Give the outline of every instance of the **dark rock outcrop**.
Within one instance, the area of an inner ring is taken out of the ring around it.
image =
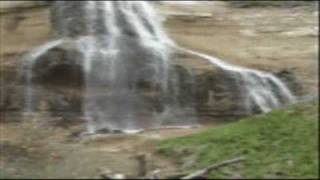
[[[32,69],[33,73],[33,82],[42,84],[46,84],[48,86],[57,86],[72,87],[77,88],[82,86],[84,82],[84,75],[82,65],[83,67],[82,57],[81,53],[77,52],[75,47],[71,42],[67,42],[60,46],[52,49],[43,55],[38,58]]]
[[[118,42],[122,50],[120,58],[128,61],[123,63],[122,69],[125,69],[119,77],[128,79],[127,82],[136,82],[131,85],[137,88],[139,98],[142,98],[144,103],[138,103],[136,109],[140,109],[141,119],[149,118],[152,111],[163,112],[165,107],[163,107],[164,102],[168,101],[172,101],[172,97],[177,99],[178,105],[186,109],[195,109],[196,116],[201,120],[225,119],[248,115],[248,113],[244,105],[241,90],[232,74],[227,74],[201,58],[179,52],[176,52],[175,56],[170,61],[176,64],[170,68],[170,77],[169,94],[163,94],[155,84],[156,79],[152,78],[155,72],[150,68],[144,68],[149,57],[155,58],[149,51],[140,47],[136,47],[138,43],[134,40],[136,35],[126,26],[127,22],[119,16],[117,21],[121,23],[121,32],[125,35]],[[33,93],[37,97],[33,100],[34,110],[38,111],[41,103],[45,102],[48,106],[48,110],[54,115],[69,117],[82,116],[83,111],[82,102],[84,98],[84,71],[83,64],[84,59],[83,55],[77,48],[72,40],[70,40],[61,45],[50,50],[38,58],[32,70],[33,74]],[[107,35],[107,31],[101,26],[96,26],[101,19],[95,20],[96,25],[93,32],[88,32],[87,23],[88,19],[74,18],[78,17],[91,18],[85,14],[82,4],[88,2],[75,2],[67,4],[63,7],[71,10],[64,10],[64,14],[60,14],[58,9],[53,4],[52,26],[59,36],[66,37],[76,38],[89,35],[93,33],[98,36]],[[6,96],[0,100],[0,107],[1,111],[10,112],[16,112],[23,111],[26,103],[25,92],[26,84],[22,83],[14,83],[5,85],[1,90]],[[299,83],[290,71],[284,71],[277,74],[298,95],[300,90]],[[108,101],[112,95],[107,95],[100,92],[98,88],[97,90],[88,95],[99,103],[104,107],[103,103]],[[55,16],[61,16],[65,19],[69,19],[68,24],[60,24],[65,23],[57,20],[62,19]],[[98,68],[99,74],[107,73],[106,70]],[[121,109],[119,109],[117,114],[121,115]],[[98,6],[96,6],[96,11],[100,11]],[[102,13],[96,18],[103,17]],[[65,3],[62,1],[56,3]],[[127,72],[133,72],[131,75]],[[108,89],[107,83],[105,88]]]
[[[171,86],[170,93],[176,93],[177,101],[181,107],[188,109],[194,108],[197,118],[203,121],[225,119],[246,116],[248,113],[244,105],[244,98],[238,85],[232,74],[227,74],[217,68],[205,60],[194,56],[177,52],[173,58],[174,64],[171,71],[175,72],[172,84],[178,85],[175,87]],[[49,107],[49,111],[54,115],[64,116],[68,117],[81,116],[82,110],[83,93],[84,87],[83,58],[81,54],[75,47],[73,42],[67,42],[50,50],[45,54],[39,57],[33,68],[33,82],[34,84],[33,93],[38,97],[33,100],[35,110],[39,110],[39,105],[44,101]],[[141,109],[141,117],[148,117],[149,113],[155,110],[159,112],[163,111],[163,101],[171,100],[152,86],[152,79],[147,79],[144,81],[137,81],[136,87],[138,87],[139,96],[143,98],[145,103],[137,109]],[[4,93],[8,94],[1,102],[1,111],[22,111],[25,104],[25,93],[26,83],[20,85],[12,84],[3,88]],[[301,88],[300,84],[293,74],[288,71],[283,71],[276,74],[295,92],[299,92]],[[97,92],[93,92],[90,96],[94,97],[98,100],[102,98],[104,103],[108,98],[108,95],[99,93],[97,88]],[[130,67],[139,70],[139,67],[143,66],[143,62],[138,66]]]
[[[281,79],[296,96],[301,96],[305,94],[307,92],[304,92],[304,88],[302,84],[302,79],[298,78],[292,71],[284,69],[274,74]]]

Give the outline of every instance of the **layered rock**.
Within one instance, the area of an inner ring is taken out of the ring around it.
[[[205,122],[215,120],[234,118],[248,115],[249,113],[243,103],[244,98],[241,93],[236,81],[233,77],[217,68],[206,60],[177,50],[173,58],[175,64],[170,71],[176,72],[178,83],[176,89],[179,92],[177,97],[179,104],[183,107],[194,107],[200,122]],[[71,41],[65,43],[50,50],[39,58],[33,68],[33,94],[37,95],[33,103],[36,111],[38,111],[42,103],[48,104],[48,110],[55,116],[60,116],[73,119],[77,117],[79,118],[83,116],[82,112],[83,90],[84,86],[83,57]],[[23,80],[26,74],[20,74],[19,81],[12,81],[3,88],[4,94],[8,94],[2,101],[1,110],[8,112],[23,112],[25,107],[25,96],[26,82]],[[140,89],[141,95],[148,103],[141,113],[147,115],[154,108],[162,108],[160,99],[163,99],[156,89],[150,89],[150,84],[146,80],[137,85]],[[300,85],[295,78],[290,72],[282,72],[278,74],[289,84],[292,89],[301,90]],[[96,93],[90,95],[94,96],[99,95],[98,89]],[[106,94],[102,95],[106,98]]]
[[[174,57],[174,65],[171,71],[176,72],[178,81],[176,89],[179,92],[177,97],[179,104],[183,107],[194,107],[200,120],[225,119],[238,117],[248,115],[249,113],[243,104],[244,98],[235,78],[217,68],[206,60],[177,50]],[[33,70],[34,93],[39,97],[36,98],[35,107],[39,107],[42,101],[47,102],[49,109],[53,114],[62,115],[71,112],[76,112],[81,117],[84,82],[84,74],[82,66],[84,60],[81,54],[71,41],[65,43],[50,50],[39,58],[34,66]],[[137,84],[140,90],[141,95],[148,103],[141,113],[148,114],[152,108],[162,108],[160,99],[163,99],[157,89],[150,89],[151,85],[148,81],[142,81]],[[7,102],[15,102],[16,105],[6,105],[6,107],[16,107],[15,110],[23,109],[23,97],[18,98],[22,102],[17,101],[12,97],[8,97]],[[289,79],[285,82],[291,82],[291,88],[301,89],[295,79]],[[288,77],[294,78],[289,72],[285,73],[281,73],[284,80]],[[15,97],[23,96],[23,90]],[[99,94],[98,88],[97,92],[90,95],[95,96]]]
[[[248,114],[241,102],[241,95],[234,79],[205,60],[182,52],[177,51],[172,60],[175,64],[171,70],[177,73],[179,83],[178,90],[179,91],[178,102],[183,106],[191,106],[195,107],[197,115],[200,119],[224,119],[228,117],[238,117]],[[81,104],[83,96],[83,83],[84,75],[81,66],[83,63],[83,57],[77,50],[71,42],[67,42],[62,45],[55,47],[39,58],[34,67],[34,76],[33,81],[35,84],[34,93],[39,96],[35,102],[35,107],[39,107],[42,102],[48,103],[50,112],[59,116],[65,116],[73,113],[73,116],[81,116],[82,109]],[[24,81],[15,79],[17,65],[13,65],[11,72],[7,69],[5,73],[6,77],[6,83],[2,88],[2,94],[6,95],[1,101],[0,107],[2,111],[11,112],[23,111],[25,103],[24,95]],[[150,90],[147,82],[142,82],[138,85],[141,89],[141,92],[148,103],[146,106],[161,108],[157,99],[162,99],[157,96],[156,90]],[[295,79],[291,72],[281,72],[278,75],[288,82],[291,88],[300,91],[299,83],[295,83]],[[23,50],[18,53],[21,53],[32,48],[24,46]],[[9,49],[6,55],[7,61],[10,54]],[[83,33],[75,30],[75,35]],[[144,111],[148,113],[149,109],[147,107]],[[16,60],[17,56],[11,59]]]

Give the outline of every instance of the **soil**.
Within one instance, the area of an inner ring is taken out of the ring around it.
[[[7,123],[5,124],[0,124],[0,145],[1,149],[0,166],[0,172],[11,178],[99,178],[100,173],[104,171],[109,171],[126,175],[126,177],[138,177],[140,166],[137,157],[142,154],[147,155],[147,170],[151,172],[158,169],[160,170],[160,176],[166,176],[169,174],[173,174],[178,171],[178,167],[174,161],[163,157],[156,152],[155,145],[158,141],[169,138],[183,136],[202,131],[210,126],[187,129],[167,129],[147,131],[139,134],[105,134],[91,135],[80,137],[72,137],[69,135],[80,127],[72,127],[68,129],[58,128],[46,128],[42,125],[38,125],[31,127],[28,125]]]

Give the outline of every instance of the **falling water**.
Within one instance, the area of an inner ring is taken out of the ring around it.
[[[62,37],[74,37],[77,48],[83,55],[83,68],[85,72],[85,90],[83,102],[83,112],[88,122],[88,132],[94,132],[98,129],[122,129],[129,130],[147,127],[155,127],[160,126],[169,121],[174,125],[181,124],[191,124],[192,118],[188,118],[180,121],[172,114],[181,110],[175,98],[170,96],[171,91],[169,87],[170,81],[174,81],[174,75],[169,72],[170,64],[169,60],[172,53],[170,49],[174,44],[166,34],[161,26],[160,19],[148,2],[138,1],[88,1],[72,3],[65,1],[60,1],[55,4],[57,13],[53,20],[58,33]],[[148,85],[147,89],[141,89],[141,83]],[[157,101],[157,107],[149,101]],[[80,21],[79,15],[84,16]]]
[[[26,69],[28,88],[26,92],[26,108],[32,109],[32,67],[39,57],[51,49],[64,43],[64,39],[71,40],[82,57],[82,67],[84,74],[84,91],[82,105],[82,110],[88,125],[88,132],[93,133],[100,129],[118,129],[131,131],[146,128],[153,128],[168,125],[189,125],[195,123],[192,107],[182,108],[177,97],[179,93],[177,76],[174,72],[170,71],[172,54],[176,46],[163,30],[160,19],[148,2],[138,1],[56,1],[53,5],[52,20],[53,28],[61,40],[53,41],[30,53],[28,57]],[[189,50],[180,48],[186,52],[199,56],[208,60],[228,74],[234,74],[244,92],[248,109],[255,105],[259,107],[261,111],[266,112],[294,99],[291,93],[281,81],[271,74],[230,65],[210,56]],[[184,117],[178,116],[185,113]]]
[[[239,82],[241,88],[243,88],[242,93],[244,94],[246,102],[245,102],[247,110],[250,111],[257,106],[261,112],[268,112],[275,108],[282,106],[283,104],[293,102],[295,98],[285,84],[276,77],[270,73],[254,70],[237,66],[232,65],[224,62],[214,57],[201,53],[191,50],[183,48],[178,48],[181,50],[186,52],[206,59],[221,69],[225,73],[230,75],[234,78]]]
[[[26,55],[27,56],[22,59],[25,59],[25,66],[22,67],[26,68],[21,71],[23,71],[25,75],[26,87],[26,93],[25,98],[26,96],[25,105],[25,111],[29,113],[31,113],[33,110],[33,103],[32,103],[34,100],[33,90],[32,77],[33,76],[32,72],[33,66],[35,62],[40,56],[44,54],[49,50],[57,46],[63,42],[63,40],[54,40],[40,47],[35,49]]]

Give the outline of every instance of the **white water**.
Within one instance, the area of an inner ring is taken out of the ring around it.
[[[177,116],[177,114],[183,114],[187,110],[180,108],[177,97],[179,95],[178,82],[173,75],[168,72],[171,65],[171,55],[177,46],[173,42],[163,30],[160,18],[148,2],[140,1],[88,1],[78,2],[56,1],[57,11],[56,16],[54,16],[61,39],[72,38],[77,49],[83,56],[83,66],[85,86],[82,105],[82,110],[86,120],[89,133],[93,133],[100,129],[120,129],[126,132],[139,132],[143,129],[170,126],[182,126],[195,124],[194,118]],[[211,56],[183,48],[177,48],[181,50],[208,60],[226,73],[235,77],[245,97],[244,103],[250,112],[255,105],[259,107],[260,111],[267,112],[284,104],[293,101],[294,97],[286,86],[277,78],[271,74],[231,65]],[[63,44],[64,40],[58,40],[49,43],[31,52],[27,59],[27,73],[26,108],[32,111],[32,104],[34,100],[32,92],[32,73],[33,65],[39,57],[55,47]],[[149,103],[149,99],[142,92],[147,90],[141,90],[137,85],[141,80],[148,81],[151,94],[156,93],[157,95],[151,98],[161,104],[162,110],[158,110]],[[192,115],[194,110],[189,107],[188,112]]]
[[[128,132],[135,131],[143,127],[146,120],[141,120],[143,111],[147,111],[148,104],[136,85],[141,79],[147,80],[151,84],[152,88],[160,93],[160,99],[168,95],[169,73],[170,60],[171,53],[169,46],[174,44],[166,34],[161,26],[159,17],[147,2],[137,1],[102,1],[98,2],[94,1],[83,2],[82,8],[84,16],[87,17],[84,21],[87,34],[81,34],[75,41],[79,51],[84,55],[83,65],[85,72],[85,92],[83,102],[83,112],[88,123],[88,132],[93,133],[100,129],[121,129]],[[161,126],[166,118],[164,115],[173,114],[166,111],[160,112],[150,109],[147,126]],[[179,109],[175,102],[163,102],[164,109]],[[72,30],[63,28],[70,27],[66,22],[60,22],[63,34],[70,35]],[[98,20],[104,28],[103,32],[99,32],[96,25]],[[147,72],[151,71],[151,74],[145,74],[145,70]],[[189,124],[187,119],[184,123]]]
[[[295,98],[285,84],[276,77],[270,73],[254,70],[242,67],[236,66],[226,63],[219,59],[202,53],[187,49],[183,48],[177,48],[186,52],[200,57],[205,59],[209,61],[213,64],[220,68],[227,73],[234,73],[233,77],[240,81],[241,86],[243,86],[246,99],[246,106],[249,111],[252,110],[253,106],[258,106],[262,112],[268,112],[275,108],[281,107],[284,103],[289,103],[294,102]]]
[[[25,111],[29,113],[31,113],[33,110],[34,109],[32,101],[33,103],[34,99],[33,90],[32,76],[33,76],[32,72],[33,66],[35,62],[39,57],[47,52],[51,49],[57,46],[63,42],[63,40],[59,39],[60,40],[56,40],[49,42],[48,43],[33,50],[24,57],[26,65],[25,68],[27,69],[23,70],[26,77],[26,88],[25,92],[26,92],[25,98],[26,96],[25,105]]]

